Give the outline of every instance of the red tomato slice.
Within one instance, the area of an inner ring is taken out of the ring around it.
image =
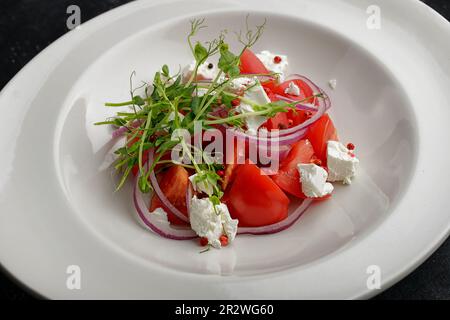
[[[311,144],[308,140],[302,140],[294,144],[287,157],[281,162],[279,170],[277,174],[272,176],[273,181],[282,189],[287,192],[291,194],[300,198],[306,198],[302,191],[300,180],[300,176],[297,168],[297,164],[302,163],[310,163],[314,156],[314,152],[313,148]]]
[[[226,164],[225,166],[224,175],[222,181],[222,189],[225,190],[226,190],[233,180],[235,176],[235,172],[238,165],[236,163],[232,163],[230,164]]]
[[[308,118],[306,114],[306,111],[302,110],[290,110],[286,113],[279,113],[272,118],[267,121],[263,126],[269,130],[290,128],[291,127],[296,126],[306,121]],[[265,91],[269,98],[273,102],[281,100],[279,99],[276,92],[281,90],[277,87],[266,86],[266,82],[263,86]],[[274,82],[269,82],[272,84]]]
[[[287,128],[291,125],[290,124],[287,112],[279,112],[273,117],[268,120],[267,121],[265,125],[268,130],[273,130],[277,129],[282,130]]]
[[[244,74],[265,74],[269,73],[269,71],[262,62],[250,49],[246,49],[241,56],[240,61],[240,72]],[[275,95],[276,84],[274,80],[270,80],[261,83],[264,88],[271,92],[266,91],[270,99],[273,101],[271,95]]]
[[[280,130],[296,126],[306,121],[308,117],[305,110],[299,110],[295,111],[290,109],[288,112],[281,112],[277,114],[266,122],[263,126],[270,130],[280,129]]]
[[[324,114],[321,118],[318,119],[315,123],[311,125],[307,134],[306,137],[311,143],[313,147],[316,157],[321,160],[323,165],[326,166],[327,156],[327,142],[330,140],[338,141],[338,137],[336,129],[331,119],[328,114]]]
[[[187,171],[184,167],[175,165],[171,167],[164,173],[163,173],[159,183],[160,188],[170,203],[171,203],[187,217],[188,217],[186,203],[186,195],[189,175]],[[154,195],[151,200],[150,207],[150,211],[154,211],[157,208],[163,208],[168,214],[168,219],[170,223],[178,225],[186,225],[186,223],[176,217],[166,208],[158,197]]]
[[[270,72],[267,69],[258,57],[249,49],[245,49],[243,53],[240,58],[240,72],[246,74],[262,74]]]
[[[288,113],[288,117],[291,121],[290,126],[296,126],[304,122],[308,119],[307,112],[303,110],[289,110]]]
[[[313,97],[314,93],[311,87],[305,82],[299,79],[295,79],[293,80],[289,80],[282,83],[276,88],[275,93],[289,98],[295,100],[302,100],[306,98]],[[292,82],[299,87],[300,91],[300,95],[299,96],[295,96],[287,94],[285,92],[291,82]],[[304,101],[306,103],[313,103],[315,98],[311,98],[311,99]]]
[[[279,187],[254,164],[249,163],[238,166],[235,179],[231,187],[227,196],[227,205],[233,218],[239,219],[239,226],[244,227],[254,227],[268,225],[278,222],[286,218],[288,214],[289,199]]]

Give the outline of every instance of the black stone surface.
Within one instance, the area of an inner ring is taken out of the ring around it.
[[[130,2],[129,0],[0,0],[0,89],[27,63],[37,54],[47,46],[67,31],[66,22],[67,17],[66,10],[69,5],[74,4],[80,6],[82,23],[100,14],[117,6]],[[379,295],[374,299],[450,299],[450,240],[448,239],[427,261],[407,277],[389,289]],[[0,270],[0,299],[13,300],[30,300],[36,297],[25,290],[7,275]],[[449,20],[450,16],[450,0],[426,0],[424,1]]]

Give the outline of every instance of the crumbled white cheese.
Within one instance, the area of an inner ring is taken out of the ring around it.
[[[312,163],[310,164],[299,164],[297,165],[300,176],[300,180],[303,192],[307,197],[314,198],[322,197],[332,193],[333,189],[334,189],[332,184],[327,182],[326,183],[328,174],[325,169]]]
[[[217,65],[208,61],[206,61],[198,67],[197,74],[197,80],[210,80],[214,79],[217,75],[219,71]],[[193,72],[194,72],[196,64],[196,60],[191,63],[183,69],[183,81],[186,82],[191,78]],[[210,64],[212,65],[212,68],[209,68]]]
[[[288,70],[288,60],[286,55],[274,54],[269,51],[265,50],[256,55],[262,62],[267,69],[272,72],[278,73],[281,81],[284,81],[285,76]],[[282,59],[277,64],[274,60],[274,59],[277,55],[278,56]]]
[[[230,91],[235,93],[244,91],[246,88],[252,86],[256,84],[256,80],[255,78],[243,77],[233,79],[230,83],[229,86]]]
[[[189,216],[191,228],[196,232],[199,237],[206,237],[209,244],[216,248],[221,248],[220,236],[224,234],[228,236],[228,242],[231,243],[235,238],[237,231],[238,223],[238,219],[232,219],[226,205],[222,203],[214,206],[212,202],[207,198],[203,199],[199,199],[195,196],[191,199],[190,208],[190,212]]]
[[[195,180],[198,175],[197,173],[195,174],[190,176],[189,179],[190,180],[194,190],[198,192],[203,192],[210,196],[212,195],[214,191],[213,184],[207,179],[202,179],[201,181],[197,182]]]
[[[299,96],[301,92],[299,87],[293,82],[289,82],[289,84],[288,88],[285,89],[285,93],[291,95],[295,96]]]
[[[260,83],[258,83],[246,90],[244,94],[244,98],[248,99],[258,105],[264,105],[271,102],[269,98]],[[263,116],[250,116],[245,118],[245,122],[247,127],[246,133],[253,135],[257,135],[258,130],[261,125],[267,121],[267,118]],[[254,112],[253,107],[243,101],[241,101],[240,105],[236,107],[236,111],[241,113],[245,113]]]
[[[337,181],[341,181],[345,184],[351,184],[351,180],[355,175],[359,166],[359,161],[350,150],[340,142],[330,140],[327,144],[327,164],[329,175],[328,180],[332,182]]]
[[[170,224],[169,219],[168,221],[168,216],[164,209],[160,208],[156,208],[154,211],[150,212],[151,218],[155,221],[164,224]]]
[[[329,84],[330,88],[333,90],[335,90],[337,86],[337,80],[335,79],[331,79],[328,84]]]

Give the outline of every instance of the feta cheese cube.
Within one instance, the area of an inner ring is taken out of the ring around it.
[[[155,210],[149,213],[151,216],[152,220],[164,224],[170,224],[169,219],[168,221],[168,216],[165,210],[161,208],[156,208]]]
[[[311,163],[312,164],[299,164],[297,165],[300,176],[300,180],[302,187],[302,191],[307,197],[314,198],[324,197],[325,196],[332,193],[333,189],[333,184],[326,182],[328,175],[325,169],[321,167]]]
[[[238,77],[240,78],[233,79],[229,84],[229,90],[234,93],[236,93],[244,91],[248,87],[252,86],[256,84],[256,80],[255,78],[243,77]]]
[[[189,216],[191,228],[196,232],[198,236],[207,238],[209,244],[216,248],[221,248],[220,236],[224,233],[227,235],[229,243],[230,243],[234,240],[237,233],[238,221],[237,219],[232,219],[226,205],[222,203],[214,206],[212,202],[207,198],[203,199],[199,199],[195,196],[191,199],[190,208],[190,214]]]
[[[358,169],[359,165],[359,160],[349,149],[341,143],[337,141],[333,141],[329,140],[327,144],[327,152],[328,180],[332,182],[337,181],[341,181],[345,184],[351,184],[351,180],[355,175]]]
[[[260,83],[258,83],[244,92],[244,98],[250,100],[256,104],[260,105],[264,105],[271,102],[269,98]],[[247,124],[247,129],[246,133],[253,135],[257,135],[258,130],[261,125],[267,121],[267,118],[263,116],[250,116],[245,118],[246,126]],[[255,112],[252,106],[242,101],[241,100],[241,104],[236,108],[237,112],[244,113]]]

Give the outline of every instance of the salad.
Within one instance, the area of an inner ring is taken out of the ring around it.
[[[206,27],[203,19],[191,21],[191,28],[186,40],[194,60],[174,74],[166,64],[155,74],[151,84],[145,83],[139,88],[143,93],[138,95],[132,85],[130,101],[104,104],[109,108],[117,108],[116,115],[95,125],[113,125],[112,138],[116,140],[113,166],[119,176],[117,191],[130,179],[134,184],[132,201],[143,224],[158,235],[175,240],[197,239],[206,250],[230,245],[240,234],[262,235],[279,232],[291,226],[312,203],[329,199],[332,195],[335,181],[350,184],[359,166],[353,143],[341,143],[337,131],[327,111],[331,106],[330,99],[324,91],[307,78],[299,74],[290,74],[288,56],[266,50],[256,53],[251,49],[263,33],[265,23],[236,34],[241,47],[237,52],[233,52],[225,40],[227,31],[221,32],[216,39],[206,42],[194,41],[201,28]],[[294,210],[289,210],[289,205],[296,198],[301,202]],[[330,84],[333,88],[337,85],[334,79]]]

